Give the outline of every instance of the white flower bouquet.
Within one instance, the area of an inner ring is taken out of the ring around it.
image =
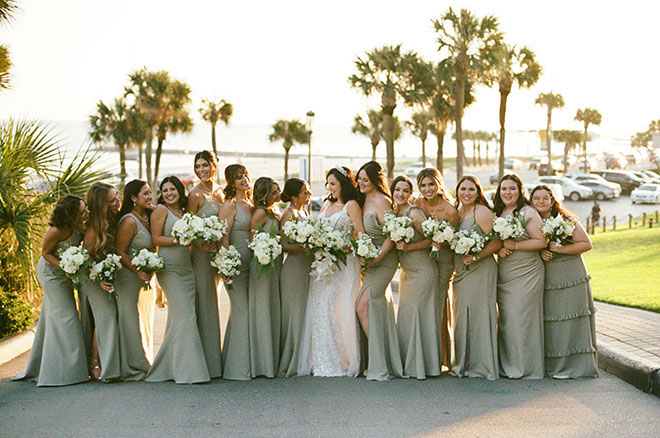
[[[351,240],[351,245],[355,256],[364,258],[368,262],[374,259],[379,255],[380,249],[374,244],[371,236],[365,233],[359,233],[357,239],[353,238]]]
[[[217,268],[219,274],[220,274],[224,281],[228,290],[233,289],[232,278],[236,275],[241,264],[241,255],[234,245],[229,245],[229,248],[222,247],[214,256],[210,263],[213,267]]]
[[[401,241],[408,243],[413,239],[415,232],[412,219],[408,216],[400,216],[387,212],[384,217],[383,233],[389,237],[394,243]]]
[[[543,234],[548,240],[550,242],[555,242],[559,247],[563,244],[569,244],[574,243],[572,239],[572,235],[575,229],[575,224],[570,220],[564,218],[559,214],[553,218],[543,219],[542,223],[540,227]]]
[[[164,268],[164,261],[162,257],[155,253],[145,248],[143,248],[132,258],[131,263],[140,271],[151,274],[162,271]],[[150,282],[146,281],[145,280],[144,285],[145,290],[150,290],[151,288]]]
[[[60,259],[59,268],[59,275],[68,275],[71,279],[74,287],[78,287],[80,282],[80,278],[87,278],[85,271],[89,264],[89,258],[87,249],[74,246],[68,246],[70,247],[59,249],[58,254]]]
[[[339,260],[331,251],[323,250],[324,249],[314,252],[314,260],[311,265],[310,275],[314,275],[318,281],[328,277],[331,274],[337,270]]]
[[[226,233],[228,226],[226,219],[220,220],[215,216],[209,216],[207,217],[203,217],[203,226],[196,240],[206,243],[212,243],[219,242]]]
[[[505,217],[495,217],[493,220],[493,228],[490,237],[493,240],[500,240],[517,239],[522,237],[525,230],[525,226],[529,223],[529,219],[524,219],[519,212],[512,214]]]
[[[297,222],[289,221],[283,227],[283,232],[287,243],[301,244],[307,247],[310,253],[314,255],[315,260],[312,265],[312,269],[309,275],[315,275],[317,279],[323,278],[334,272],[340,267],[340,263],[346,264],[346,256],[350,249],[350,236],[347,231],[340,229],[336,229],[324,220],[314,218],[310,218],[303,221]]]
[[[282,252],[282,247],[280,243],[280,237],[274,227],[267,233],[260,225],[251,242],[249,242],[248,247],[253,251],[254,255],[252,262],[253,265],[258,268],[261,273],[265,267],[275,267],[275,261]]]
[[[172,229],[172,235],[177,243],[183,246],[188,246],[200,239],[204,232],[205,224],[204,219],[191,213],[186,213],[183,217],[175,222]]]
[[[112,253],[107,255],[105,259],[97,263],[92,263],[90,270],[89,276],[91,280],[99,283],[104,282],[112,283],[114,282],[117,271],[122,268],[121,257]],[[113,299],[117,297],[114,287],[109,292],[109,297]]]
[[[284,239],[285,243],[301,245],[309,245],[309,239],[316,230],[319,221],[315,219],[309,218],[309,219],[298,221],[291,220],[285,223],[282,228],[282,232],[285,238]]]
[[[455,233],[454,238],[450,243],[450,248],[457,254],[461,255],[478,254],[486,245],[488,241],[488,236],[485,236],[479,233],[476,228],[473,230],[459,230]],[[464,265],[464,270],[469,270],[469,266]]]
[[[421,224],[424,235],[433,242],[437,244],[450,243],[454,238],[456,230],[452,224],[447,221],[428,218]],[[434,246],[433,246],[430,253],[430,257],[434,259],[438,258],[438,249]]]

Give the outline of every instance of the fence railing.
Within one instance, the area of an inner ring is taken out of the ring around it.
[[[617,226],[621,229],[637,227],[645,227],[652,228],[659,225],[660,217],[660,211],[656,211],[652,213],[643,212],[641,216],[634,217],[632,214],[617,218],[617,216],[602,216],[597,222],[593,221],[591,217],[586,217],[586,229],[591,234],[595,234],[596,230],[603,232],[608,231],[608,226],[610,231],[617,231]]]

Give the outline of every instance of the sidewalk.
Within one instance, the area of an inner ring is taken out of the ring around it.
[[[597,302],[597,311],[596,316],[599,366],[604,370],[633,385],[645,392],[660,396],[660,313],[656,313]],[[12,376],[25,366],[28,354],[23,354],[10,362],[5,359],[9,353],[7,338],[0,341],[0,378]],[[154,353],[158,351],[164,335],[167,315],[167,311],[156,309],[154,328]],[[229,299],[223,288],[220,297],[220,315],[223,335],[229,312]],[[397,290],[398,282],[394,281],[392,285],[394,290]],[[394,292],[395,304],[399,295]]]

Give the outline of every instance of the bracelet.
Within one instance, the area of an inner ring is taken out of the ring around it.
[[[519,242],[514,242],[514,250],[517,250],[518,249],[518,245],[516,244]]]

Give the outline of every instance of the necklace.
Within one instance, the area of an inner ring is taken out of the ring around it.
[[[182,217],[183,215],[183,211],[180,207],[176,210],[172,209],[169,205],[165,205],[167,206],[165,207],[178,217]]]
[[[141,215],[137,213],[137,212],[134,208],[131,212],[144,224],[148,224],[149,223],[149,219],[146,215],[144,216]]]

